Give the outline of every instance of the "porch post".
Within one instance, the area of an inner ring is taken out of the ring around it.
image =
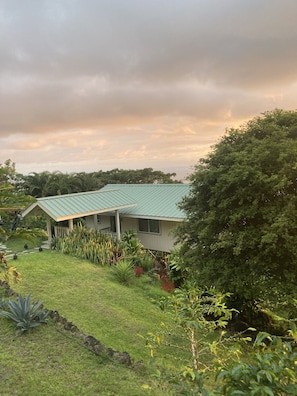
[[[115,213],[116,229],[117,239],[120,240],[121,236],[120,224],[119,211],[117,210],[116,209]]]
[[[69,231],[72,231],[73,229],[73,219],[69,219],[68,221]]]
[[[51,242],[52,242],[52,238],[51,223],[51,219],[48,215],[46,218],[46,224],[48,237],[48,241]]]

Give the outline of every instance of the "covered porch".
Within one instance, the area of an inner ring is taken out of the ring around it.
[[[48,242],[52,241],[53,236],[63,237],[73,230],[75,219],[89,217],[93,216],[94,220],[99,215],[105,213],[112,213],[115,217],[115,232],[117,239],[121,238],[120,216],[119,211],[122,209],[137,205],[136,202],[128,196],[117,189],[106,191],[97,191],[40,198],[34,203],[27,207],[22,213],[22,217],[31,216],[45,216],[46,220],[46,225],[48,237]],[[56,223],[52,229],[52,219]],[[58,224],[67,222],[67,225],[60,225]]]

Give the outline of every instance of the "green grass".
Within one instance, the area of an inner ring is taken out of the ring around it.
[[[138,334],[145,336],[149,332],[157,332],[161,322],[169,321],[165,314],[151,302],[151,297],[157,298],[166,293],[161,291],[158,284],[154,285],[149,277],[136,278],[132,287],[123,286],[116,281],[110,269],[96,266],[85,261],[51,251],[44,251],[20,256],[18,260],[13,262],[24,278],[21,283],[12,287],[24,297],[31,292],[33,301],[42,300],[45,308],[55,310],[72,322],[84,333],[94,336],[106,346],[119,351],[127,351],[135,362],[142,360],[144,364],[141,369],[131,369],[102,357],[96,356],[82,346],[78,340],[72,337],[50,320],[48,325],[42,326],[19,337],[15,337],[15,330],[7,319],[0,318],[1,335],[0,340],[0,395],[7,395],[114,395],[167,395],[172,394],[160,385],[153,390],[143,389],[142,384],[152,384],[151,369],[148,368],[149,354],[143,339]],[[172,369],[180,363],[174,355],[174,351],[164,350],[164,354],[168,355],[167,368]]]
[[[146,395],[147,393],[141,388],[146,379],[145,374],[96,356],[72,339],[59,332],[54,324],[50,322],[47,326],[43,326],[20,337],[13,337],[14,329],[1,322],[1,337],[0,380],[1,388],[0,392],[2,396],[15,395],[30,396],[53,395],[57,396],[96,395]]]

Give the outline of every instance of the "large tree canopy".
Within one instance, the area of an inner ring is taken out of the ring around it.
[[[179,238],[183,244],[182,250],[186,264],[196,275],[202,284],[219,287],[221,290],[231,292],[242,299],[254,300],[275,297],[279,299],[288,298],[289,293],[293,295],[297,284],[297,112],[278,110],[274,110],[252,120],[240,128],[229,130],[208,156],[199,162],[190,178],[192,185],[190,196],[185,198],[181,205],[186,214],[186,220],[178,230]]]

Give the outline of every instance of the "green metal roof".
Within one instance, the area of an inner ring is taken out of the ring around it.
[[[131,217],[144,218],[165,219],[175,221],[181,221],[185,217],[183,212],[178,207],[178,203],[180,203],[183,197],[189,194],[190,189],[190,185],[186,184],[108,184],[99,191],[110,191],[117,189],[138,203],[137,205],[132,207],[121,209],[120,213]]]
[[[56,221],[61,221],[73,218],[77,218],[81,217],[125,208],[136,205],[135,199],[128,196],[121,190],[117,189],[112,191],[101,191],[103,190],[88,192],[71,194],[54,196],[42,198],[38,198],[36,202],[32,204],[22,212],[22,216],[24,217],[30,213],[32,215],[44,212]]]

